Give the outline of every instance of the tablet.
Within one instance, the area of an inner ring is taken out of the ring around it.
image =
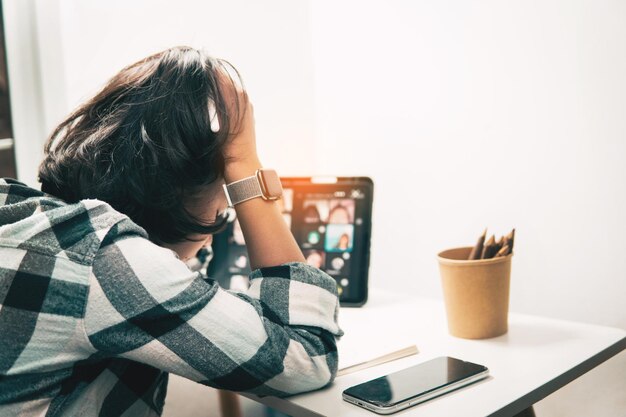
[[[284,191],[279,203],[284,218],[302,251],[307,263],[323,270],[336,280],[341,306],[361,306],[367,301],[373,193],[373,181],[367,177],[286,177],[281,179]],[[245,243],[238,221],[233,217],[226,230],[222,233],[214,236],[213,245],[213,257],[206,272],[226,288],[237,290],[247,290],[250,268]]]

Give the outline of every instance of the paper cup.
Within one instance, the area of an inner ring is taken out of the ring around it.
[[[512,254],[503,257],[481,260],[467,260],[472,247],[464,247],[446,250],[438,254],[438,258],[449,330],[450,334],[457,337],[471,339],[481,339],[495,337],[506,333],[508,329],[508,314],[510,279],[511,263]]]

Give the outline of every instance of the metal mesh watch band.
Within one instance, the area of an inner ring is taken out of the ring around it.
[[[229,206],[233,207],[238,204],[251,199],[259,197],[263,195],[259,180],[256,175],[228,184],[229,185],[224,184],[224,189]]]

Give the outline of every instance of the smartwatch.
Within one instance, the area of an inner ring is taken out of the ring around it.
[[[223,185],[224,190],[229,207],[233,207],[240,203],[259,197],[267,201],[274,201],[281,198],[283,191],[279,176],[274,169],[258,169],[254,175],[231,183]]]

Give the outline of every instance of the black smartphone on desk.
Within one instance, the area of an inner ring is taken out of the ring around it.
[[[485,378],[489,375],[488,367],[450,357],[439,357],[423,363],[346,389],[343,393],[344,400],[379,414],[391,414],[434,398]]]

